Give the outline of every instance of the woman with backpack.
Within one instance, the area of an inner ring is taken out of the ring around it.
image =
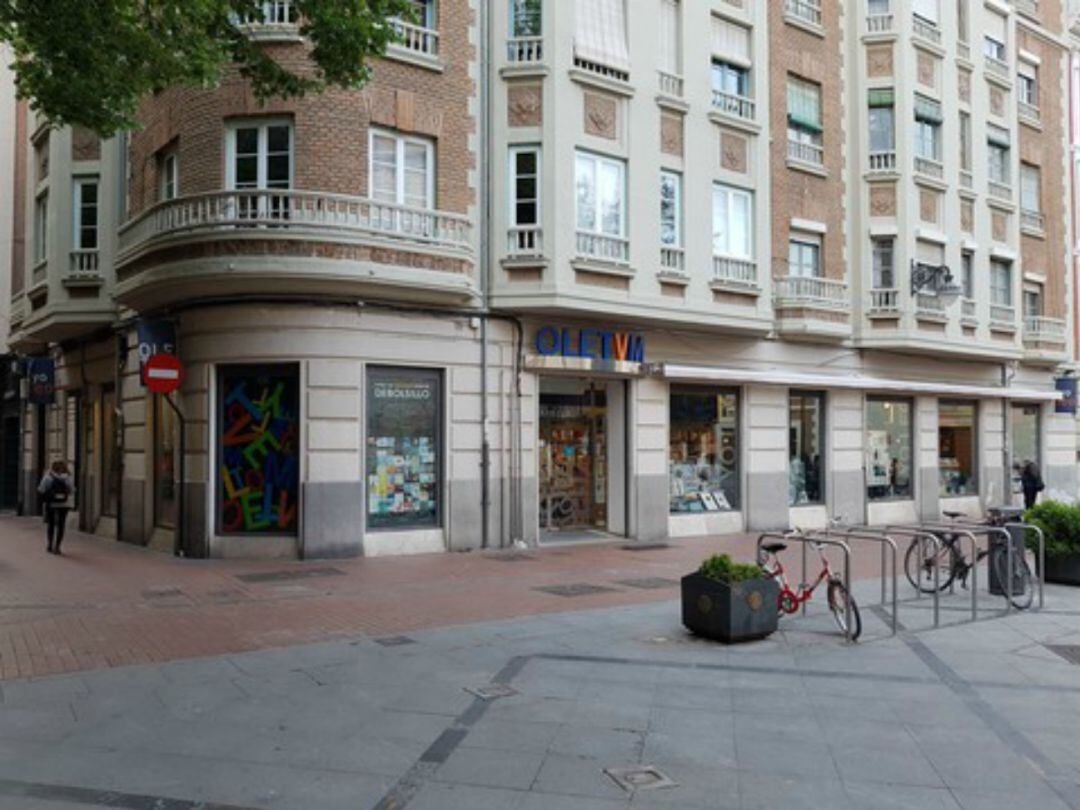
[[[1032,508],[1035,504],[1039,493],[1043,491],[1045,487],[1038,465],[1034,461],[1026,460],[1022,468],[1021,475],[1021,487],[1023,494],[1025,510]]]
[[[68,513],[71,509],[75,490],[73,480],[69,472],[66,462],[57,459],[39,483],[38,491],[43,497],[45,516],[47,527],[47,552],[59,555]]]

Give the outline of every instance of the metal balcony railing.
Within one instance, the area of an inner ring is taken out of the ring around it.
[[[714,255],[712,259],[713,263],[713,282],[720,286],[747,289],[757,289],[759,285],[756,263],[752,260],[719,255]]]
[[[393,18],[390,22],[398,38],[391,46],[413,53],[430,57],[437,57],[439,50],[439,31]]]
[[[1022,209],[1020,213],[1020,223],[1022,228],[1041,233],[1044,229],[1044,215],[1040,212]]]
[[[378,202],[365,198],[304,191],[273,189],[216,192],[178,198],[157,204],[123,225],[118,234],[118,261],[134,251],[174,237],[202,236],[207,239],[228,239],[256,228],[268,239],[278,235],[292,239],[303,237],[319,240],[345,239],[352,241],[365,237],[423,243],[428,245],[471,251],[472,230],[469,219],[461,215]]]
[[[683,248],[672,246],[661,246],[660,251],[660,266],[663,271],[681,274],[685,272],[685,253]]]
[[[95,249],[77,249],[71,251],[69,265],[69,277],[76,278],[91,278],[99,276],[99,250]]]
[[[913,15],[913,34],[936,45],[940,45],[942,36],[941,30],[936,24],[917,15]]]
[[[746,120],[753,120],[755,116],[755,101],[749,98],[714,89],[712,96],[712,104],[713,108],[727,115]]]
[[[1008,81],[1011,80],[1011,74],[1008,62],[986,54],[984,58],[984,68],[986,73],[991,76]]]
[[[537,225],[529,225],[527,226],[513,226],[508,229],[507,246],[507,253],[511,256],[537,256],[543,254],[543,235],[541,227]]]
[[[990,315],[990,322],[992,326],[1002,327],[1015,328],[1016,314],[1015,307],[1010,305],[991,304],[989,313]]]
[[[789,276],[774,279],[774,307],[779,308],[822,308],[843,311],[850,309],[847,284],[842,281],[817,277],[805,277]]]
[[[1066,340],[1066,322],[1061,319],[1039,316],[1029,316],[1024,319],[1023,339],[1024,343],[1045,343],[1064,344]]]
[[[675,98],[682,98],[683,94],[683,77],[679,75],[662,70],[657,70],[659,90],[661,94]]]
[[[915,172],[935,179],[942,179],[944,175],[944,166],[940,161],[933,159],[919,156],[915,156],[914,161],[914,166]]]
[[[785,0],[785,14],[806,23],[817,26],[821,26],[822,14],[820,0]]]
[[[576,231],[576,245],[578,257],[596,260],[608,263],[629,264],[629,239],[582,231]]]
[[[787,155],[788,159],[794,161],[815,166],[823,166],[824,151],[823,147],[816,144],[812,144],[788,138],[787,147]]]
[[[869,171],[872,173],[890,173],[896,171],[896,151],[891,151],[869,152]]]
[[[1012,201],[1013,191],[1011,185],[997,181],[988,180],[988,192],[991,197],[1007,201]]]
[[[899,290],[895,288],[879,288],[870,290],[870,301],[868,314],[898,314],[900,310],[899,303]]]
[[[508,37],[507,44],[507,58],[509,62],[517,64],[535,64],[543,61],[543,38],[539,36]]]

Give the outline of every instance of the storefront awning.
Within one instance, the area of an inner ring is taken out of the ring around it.
[[[678,381],[705,382],[747,383],[816,389],[851,389],[875,392],[889,392],[975,398],[1003,398],[1033,401],[1055,401],[1063,397],[1059,391],[1017,387],[979,386],[871,377],[856,375],[830,375],[774,370],[755,370],[663,363],[652,367],[652,372],[666,379]]]

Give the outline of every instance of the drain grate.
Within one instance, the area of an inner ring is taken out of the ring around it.
[[[618,591],[616,589],[585,583],[571,583],[573,584],[542,586],[535,587],[534,590],[565,597],[574,597],[598,594],[603,593],[613,593]]]
[[[295,580],[333,576],[345,574],[339,569],[328,567],[318,567],[316,568],[302,568],[265,572],[259,572],[235,575],[236,579],[248,583],[285,582]]]
[[[645,542],[641,543],[633,543],[622,545],[620,548],[627,551],[644,551],[665,549],[670,548],[670,544],[663,542]]]
[[[391,647],[402,646],[416,643],[416,641],[406,636],[401,635],[376,638],[372,640],[376,643],[386,647]]]
[[[612,768],[605,768],[604,772],[621,787],[630,794],[643,790],[651,790],[676,787],[677,783],[654,766],[633,766],[635,767]]]
[[[677,581],[660,577],[646,577],[633,579],[619,580],[617,583],[628,587],[642,589],[662,589],[674,587],[680,584]]]
[[[518,691],[507,685],[501,684],[488,684],[483,686],[473,687],[466,687],[465,691],[485,701],[493,700],[498,698],[514,696],[518,694]]]
[[[1067,661],[1073,664],[1080,665],[1080,645],[1043,645],[1048,649]]]

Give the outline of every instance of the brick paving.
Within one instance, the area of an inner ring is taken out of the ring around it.
[[[391,635],[416,630],[548,613],[676,600],[678,577],[696,567],[703,556],[720,550],[746,560],[752,556],[754,537],[739,535],[674,541],[666,548],[628,551],[617,543],[550,547],[530,550],[323,561],[186,560],[74,532],[65,539],[63,557],[46,554],[41,520],[0,516],[0,680],[5,680],[249,651],[338,638]],[[605,590],[570,597],[537,590],[543,586],[580,584],[600,586]],[[875,573],[876,555],[870,550],[856,557],[856,575]],[[650,587],[627,584],[632,580],[647,580]],[[658,580],[673,580],[665,588]]]

